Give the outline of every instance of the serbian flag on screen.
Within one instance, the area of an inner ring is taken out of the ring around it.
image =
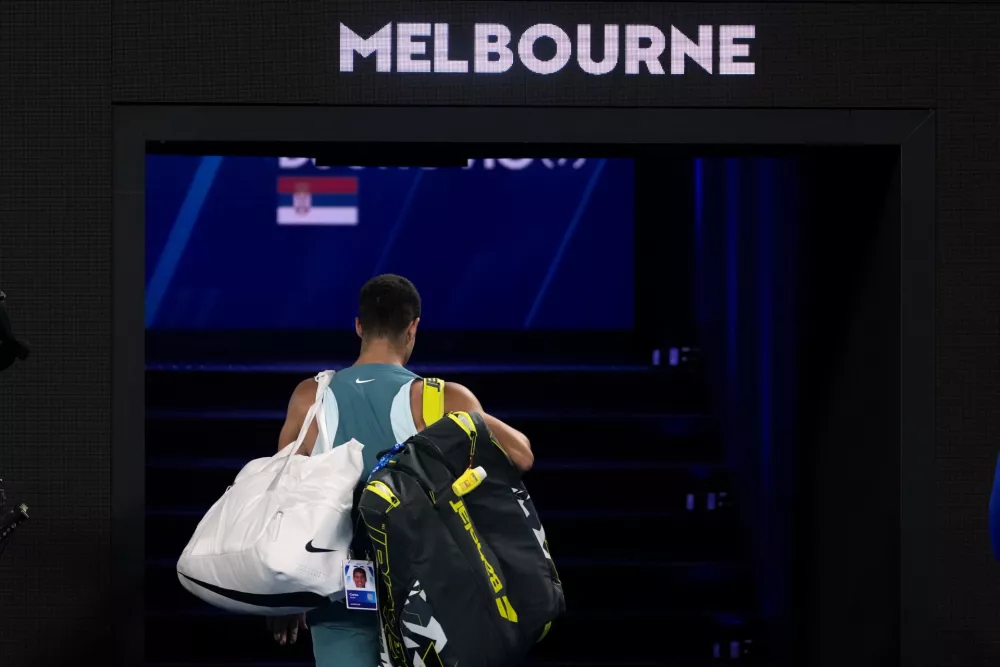
[[[278,178],[278,195],[277,222],[281,225],[358,225],[358,179],[354,177],[331,177],[315,176],[305,177],[283,176]]]

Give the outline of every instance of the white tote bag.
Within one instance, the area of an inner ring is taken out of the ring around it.
[[[320,443],[331,443],[322,413],[324,397],[334,372],[327,371],[317,376],[316,400],[308,412],[296,441],[274,456],[251,461],[240,471],[233,484],[203,517],[177,563],[177,573],[183,588],[216,607],[237,613],[267,615],[297,614],[344,598],[342,567],[353,537],[351,514],[354,490],[363,472],[362,445],[355,440],[312,457],[295,456],[313,420],[317,419]]]

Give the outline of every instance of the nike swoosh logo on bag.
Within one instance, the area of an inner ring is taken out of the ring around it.
[[[367,383],[372,382],[375,380],[373,379],[366,380],[356,379],[356,383],[359,384]]]
[[[313,546],[313,542],[311,539],[305,546],[305,551],[312,553],[319,553],[332,552],[337,551],[332,549],[326,549],[318,548]]]

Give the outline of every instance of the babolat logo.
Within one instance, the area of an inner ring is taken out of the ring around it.
[[[494,592],[499,594],[504,586],[494,568],[488,561],[483,550],[483,547],[473,526],[467,509],[463,501],[456,502],[448,501],[454,512],[458,514],[463,522],[464,526],[477,548]],[[495,597],[498,612],[501,617],[512,623],[518,623],[518,616],[506,595]]]
[[[499,592],[503,588],[503,584],[496,573],[494,568],[488,561],[483,551],[482,545],[474,529],[466,507],[462,501],[456,503],[449,501],[452,508],[461,518],[466,529],[477,548],[488,575],[491,584],[495,592]]]
[[[561,71],[573,61],[586,74],[598,76],[624,71],[625,75],[685,75],[690,61],[705,73],[723,75],[755,75],[755,64],[750,58],[750,42],[755,39],[755,25],[699,25],[696,37],[672,26],[665,30],[653,25],[639,24],[593,26],[581,23],[568,30],[549,22],[533,25],[515,38],[508,26],[497,23],[478,23],[460,32],[461,50],[473,58],[455,58],[450,23],[388,23],[367,37],[340,23],[339,72],[354,73],[357,60],[373,59],[376,73],[501,74],[511,71],[516,61],[531,72],[547,76]],[[603,35],[603,53],[593,53],[594,30],[601,30]]]
[[[387,536],[384,531],[371,527],[366,523],[369,537],[375,552],[375,556],[385,589],[385,598],[386,602],[379,613],[383,621],[384,635],[387,650],[396,660],[392,664],[403,664],[405,648],[396,633],[398,632],[397,617],[392,590],[392,580],[390,574],[390,562],[388,556]]]

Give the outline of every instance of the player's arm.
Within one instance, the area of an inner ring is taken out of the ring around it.
[[[444,392],[444,407],[446,412],[458,411],[479,412],[515,467],[522,473],[531,469],[534,459],[529,439],[521,432],[485,412],[476,396],[467,388],[457,383],[446,382]]]
[[[287,408],[286,418],[278,439],[278,451],[297,439],[300,430],[308,412],[315,400],[316,392],[316,379],[310,378],[299,383],[292,395]],[[318,429],[315,419],[307,432],[305,439],[298,451],[302,455],[310,455],[318,435]]]

